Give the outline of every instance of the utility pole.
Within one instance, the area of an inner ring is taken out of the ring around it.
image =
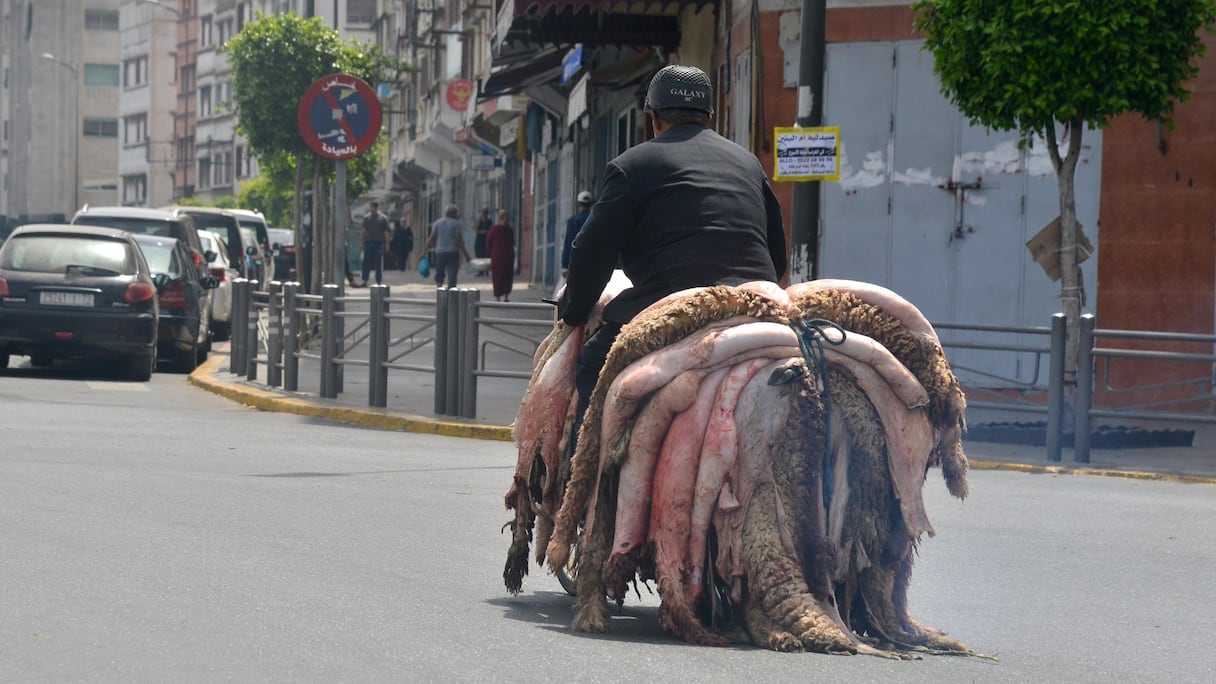
[[[823,125],[823,91],[824,87],[826,0],[802,0],[801,35],[796,126],[801,127],[816,127]],[[820,183],[816,181],[796,182],[793,189],[791,239],[796,260],[799,244],[805,251],[808,279],[817,279],[820,273],[819,254],[820,232]]]

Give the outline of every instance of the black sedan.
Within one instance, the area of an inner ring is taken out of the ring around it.
[[[147,235],[135,235],[134,239],[140,247],[152,273],[158,295],[160,313],[159,326],[159,352],[163,358],[169,358],[183,373],[193,371],[207,356],[211,341],[210,318],[210,304],[211,290],[218,286],[218,280],[211,276],[199,277],[194,269],[189,247],[175,238]]]
[[[156,363],[158,305],[153,277],[140,249],[128,232],[107,228],[53,224],[37,224],[17,228],[0,249],[0,369],[7,367],[11,355],[28,355],[33,366],[50,366],[56,358],[91,358],[117,360],[134,380],[147,381]]]

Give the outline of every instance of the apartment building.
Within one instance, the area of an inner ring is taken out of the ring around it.
[[[70,218],[82,204],[114,203],[118,197],[118,110],[121,76],[119,28],[119,0],[0,0],[0,62],[4,69],[0,100],[0,214],[8,222]]]

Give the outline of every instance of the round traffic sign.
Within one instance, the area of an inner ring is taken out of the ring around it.
[[[319,155],[328,159],[341,160],[359,156],[372,147],[380,131],[382,114],[379,101],[371,87],[364,81],[352,75],[339,73],[326,76],[314,82],[302,96],[297,109],[297,122],[301,134],[310,148]]]

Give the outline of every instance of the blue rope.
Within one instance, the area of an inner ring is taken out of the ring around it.
[[[824,450],[822,462],[823,472],[823,503],[827,511],[835,484],[830,461],[831,449],[830,421],[831,401],[828,366],[825,356],[824,343],[834,346],[842,345],[848,333],[836,323],[825,319],[809,319],[798,322],[795,330],[801,352],[809,371],[818,375],[822,389],[822,397],[824,412]],[[828,331],[839,332],[838,340],[828,336]]]

